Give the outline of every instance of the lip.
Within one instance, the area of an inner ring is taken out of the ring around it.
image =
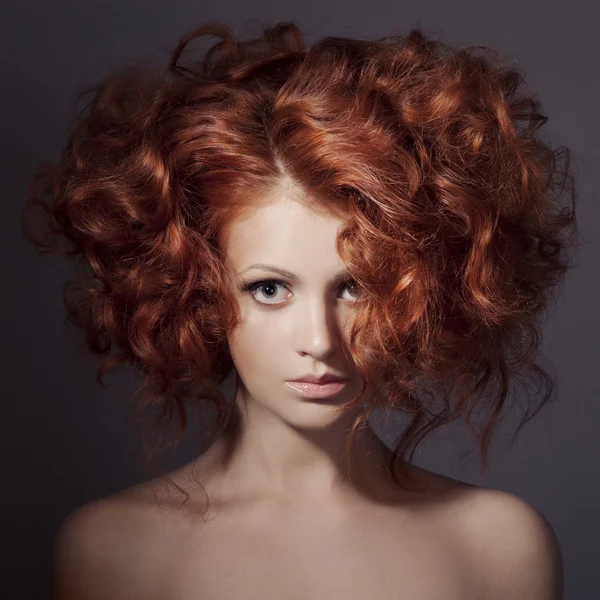
[[[317,377],[310,374],[291,381],[298,382],[319,384],[323,384],[331,382],[341,382],[345,380],[345,378],[328,373]]]
[[[287,385],[304,396],[311,398],[326,398],[336,394],[343,390],[346,384],[346,381],[338,379],[323,383],[315,383],[304,381],[286,381]]]

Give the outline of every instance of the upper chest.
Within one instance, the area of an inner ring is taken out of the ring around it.
[[[379,600],[466,600],[479,598],[479,584],[472,560],[463,543],[451,530],[433,519],[429,522],[419,519],[401,518],[391,510],[358,514],[342,523],[334,519],[328,521],[319,515],[299,517],[287,521],[274,514],[242,518],[224,517],[202,525],[199,533],[182,537],[164,557],[161,567],[163,596],[173,600],[275,599],[279,600],[324,599],[365,600],[375,598]]]

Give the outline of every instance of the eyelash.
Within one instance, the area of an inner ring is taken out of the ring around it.
[[[262,287],[266,286],[268,284],[273,284],[287,288],[289,290],[287,284],[281,280],[275,279],[264,279],[252,282],[243,282],[240,287],[240,292],[250,292],[255,301],[262,306],[271,307],[276,307],[284,303],[282,302],[268,303],[257,300],[254,296],[254,292]],[[341,286],[350,284],[355,282],[351,279],[342,282]]]

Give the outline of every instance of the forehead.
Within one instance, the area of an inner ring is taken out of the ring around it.
[[[335,249],[336,235],[344,223],[343,219],[330,212],[318,211],[296,200],[287,193],[283,192],[229,225],[225,251],[227,262],[238,270],[257,262],[265,262],[300,273],[307,268],[339,269],[341,262]]]

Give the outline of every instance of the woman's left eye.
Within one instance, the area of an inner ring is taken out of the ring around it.
[[[354,299],[357,299],[359,292],[358,287],[354,281],[355,280],[347,280],[341,285],[346,286],[350,289],[352,289],[352,293],[354,294]]]
[[[243,282],[240,289],[243,292],[250,292],[254,299],[261,304],[270,305],[280,304],[282,301],[271,302],[262,300],[257,297],[259,291],[264,294],[262,296],[270,299],[276,298],[278,286],[289,290],[285,282],[278,280],[261,280],[254,282]],[[345,286],[357,291],[351,292],[356,295],[358,294],[356,285],[351,279],[342,284],[342,288]],[[265,296],[264,291],[267,291],[267,296]],[[267,290],[273,290],[272,294]],[[350,299],[352,300],[356,299],[356,297]]]

